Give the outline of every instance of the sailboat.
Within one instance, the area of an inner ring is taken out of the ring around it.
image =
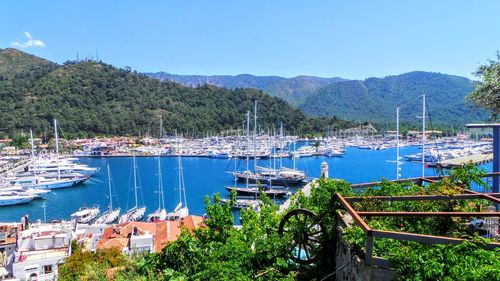
[[[139,188],[137,184],[137,174],[136,159],[134,154],[133,157],[133,175],[134,187],[135,205],[134,207],[130,209],[118,219],[120,224],[133,221],[141,221],[144,216],[146,209],[146,207],[139,207],[138,203],[137,190]]]
[[[69,178],[61,179],[61,172],[59,152],[59,146],[57,125],[57,121],[58,120],[54,119],[54,127],[56,143],[56,163],[57,179],[48,179],[44,177],[40,176],[19,179],[23,183],[15,183],[27,188],[42,189],[52,189],[63,188],[73,186],[81,183],[87,180],[89,176]]]
[[[163,190],[162,177],[161,170],[160,157],[159,152],[157,157],[158,161],[158,209],[154,212],[148,215],[147,220],[149,222],[153,222],[158,221],[165,220],[167,216],[167,212],[166,212],[163,194]]]
[[[110,224],[117,220],[119,216],[120,212],[120,208],[114,209],[113,208],[112,202],[111,181],[111,177],[109,165],[108,163],[107,167],[108,179],[109,199],[109,209],[98,218],[96,219],[95,224]]]
[[[238,182],[256,183],[254,184],[267,182],[270,185],[277,185],[284,186],[301,184],[306,178],[305,174],[303,172],[293,169],[282,167],[278,170],[271,169],[260,167],[256,165],[256,157],[254,159],[254,170],[252,173],[248,168],[248,164],[246,171],[241,172],[236,170],[233,174]],[[256,156],[257,152],[257,138],[256,140],[257,132],[257,101],[255,101],[254,110],[254,131],[253,142],[254,150],[253,154]],[[249,115],[247,118],[247,162],[249,157],[248,147],[249,123]]]
[[[249,187],[249,183],[261,183],[268,182],[269,184],[262,189],[262,193],[263,192],[270,196],[274,198],[278,198],[287,195],[286,191],[282,189],[277,189],[271,188],[272,182],[275,178],[275,176],[273,173],[269,174],[265,174],[257,173],[256,158],[254,158],[254,172],[249,171],[249,135],[250,121],[249,112],[247,112],[247,133],[246,156],[246,171],[240,172],[235,172],[234,174],[237,180],[243,180],[247,183],[245,187],[225,187],[230,192],[234,190],[240,196],[250,196],[257,197],[260,191],[258,186]],[[257,124],[257,118],[256,114],[257,108],[257,102],[255,102],[254,117],[254,156],[256,153],[256,141],[257,130],[256,132]]]
[[[182,163],[181,158],[179,153],[178,155],[178,182],[179,198],[179,202],[173,212],[167,214],[166,219],[166,220],[175,221],[179,220],[189,215],[189,212],[187,204],[187,197],[186,199],[184,180],[183,174]],[[183,204],[183,200],[184,198],[184,202]]]

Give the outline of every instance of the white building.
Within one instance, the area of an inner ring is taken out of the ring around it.
[[[15,258],[13,266],[13,273],[14,277],[20,280],[56,280],[58,275],[58,266],[63,263],[66,258],[71,254],[71,242],[74,234],[70,227],[63,224],[51,225],[53,224],[34,224],[28,229],[20,232],[17,244],[18,249]]]
[[[75,234],[76,240],[78,244],[82,245],[85,250],[95,252],[97,248],[97,244],[101,238],[104,232],[108,225],[104,224],[78,224],[76,227]]]
[[[16,243],[17,232],[20,225],[16,224],[8,224],[0,226],[0,280],[7,278],[11,278],[13,276],[12,271],[13,264],[15,255]]]

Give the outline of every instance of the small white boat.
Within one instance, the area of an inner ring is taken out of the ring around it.
[[[93,220],[98,216],[100,212],[99,208],[95,207],[91,208],[85,207],[81,207],[79,210],[71,215],[72,220],[74,220],[78,223],[89,223]]]

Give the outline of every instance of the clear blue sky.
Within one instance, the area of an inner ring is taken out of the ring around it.
[[[304,74],[328,77],[337,76],[353,79],[361,79],[374,76],[379,77],[417,70],[432,71],[471,77],[478,65],[495,56],[500,47],[500,1],[437,1],[333,1],[186,1],[34,1],[8,0],[0,2],[0,48],[16,46],[25,51],[60,63],[75,58],[77,53],[81,56],[95,55],[96,49],[103,61],[119,67],[129,66],[141,72],[163,71],[179,74],[235,74],[276,75],[288,77]]]

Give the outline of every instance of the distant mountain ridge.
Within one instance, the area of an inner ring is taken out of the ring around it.
[[[349,80],[338,77],[330,78],[325,78],[310,76],[299,76],[291,78],[287,78],[276,76],[257,76],[246,74],[231,76],[175,75],[162,72],[145,74],[151,77],[162,80],[175,81],[193,87],[205,84],[209,84],[231,88],[248,87],[260,89],[269,94],[283,99],[308,114],[318,116],[335,116],[346,119],[381,123],[394,122],[396,108],[426,93],[427,103],[431,119],[435,124],[446,125],[462,125],[468,122],[483,121],[488,117],[484,110],[476,110],[470,105],[465,102],[465,98],[474,88],[474,82],[464,77],[432,72],[415,71],[399,75],[394,75],[381,78],[370,78],[363,80]],[[420,122],[415,117],[421,111],[421,101],[416,101],[401,110],[401,121],[415,124]]]
[[[278,76],[258,76],[247,74],[242,74],[234,76],[230,75],[214,75],[210,76],[198,75],[177,75],[164,72],[158,72],[154,73],[144,73],[148,76],[163,81],[172,81],[180,83],[186,86],[194,87],[206,84],[233,89],[236,88],[254,88],[262,90],[269,94],[283,99],[293,105],[297,106],[315,91],[327,85],[346,80],[340,77],[326,78],[310,76],[299,76],[291,78],[286,78]]]
[[[395,122],[396,108],[401,106],[401,121],[414,123],[420,122],[417,116],[421,115],[422,104],[421,97],[425,93],[428,113],[431,122],[435,124],[454,125],[462,125],[468,122],[481,121],[487,118],[486,112],[482,110],[475,110],[470,104],[466,103],[465,98],[474,88],[474,82],[464,77],[431,72],[418,71],[381,78],[369,78],[362,81],[358,80],[345,81],[329,85],[318,90],[304,101],[299,107],[303,111],[312,115],[321,116],[335,115],[345,119],[381,122]]]

